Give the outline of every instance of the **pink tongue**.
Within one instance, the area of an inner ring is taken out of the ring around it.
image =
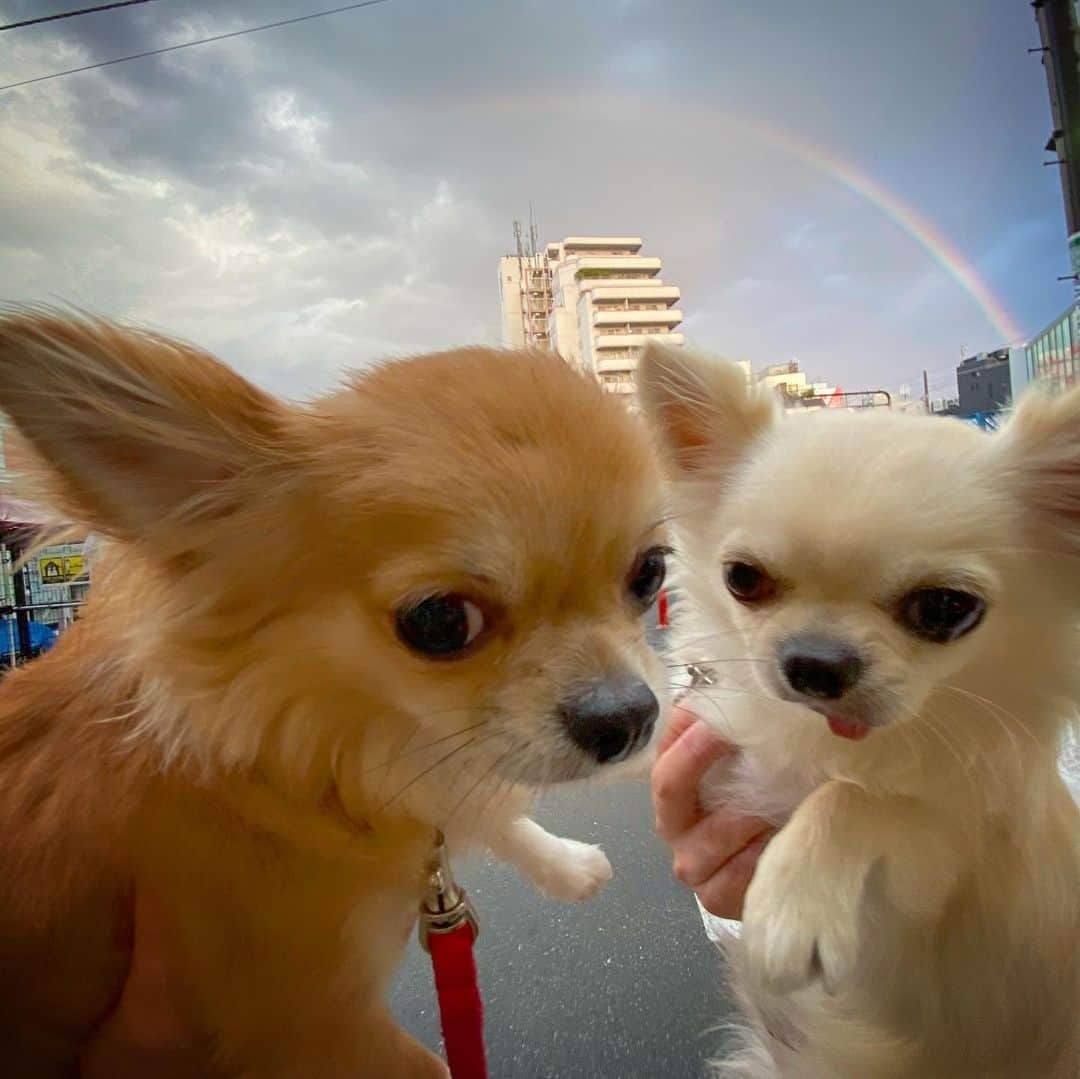
[[[867,736],[871,728],[864,725],[849,722],[835,716],[828,716],[827,721],[830,729],[835,735],[852,740],[860,740]]]

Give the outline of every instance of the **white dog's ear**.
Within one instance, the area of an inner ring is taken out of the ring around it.
[[[1049,539],[1053,547],[1073,555],[1080,555],[1080,391],[1079,387],[1053,399],[1035,389],[1024,395],[1002,436],[1003,467],[1000,475],[1009,486],[1009,493],[1024,506],[1027,521],[1043,547]]]
[[[0,312],[0,404],[44,466],[43,481],[61,512],[104,533],[134,538],[184,522],[223,516],[235,507],[238,493],[233,482],[284,450],[278,444],[284,407],[204,352],[154,334],[49,309],[33,308]]]
[[[744,370],[736,364],[651,342],[646,345],[637,372],[639,396],[645,412],[660,433],[680,478],[721,475],[742,456],[749,444],[772,425],[777,416],[774,398],[751,391]]]

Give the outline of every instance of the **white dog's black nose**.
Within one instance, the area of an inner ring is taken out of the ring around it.
[[[624,759],[647,742],[659,713],[659,704],[653,692],[643,680],[628,673],[620,672],[599,679],[562,704],[561,717],[570,738],[579,748],[599,763],[614,763]]]
[[[859,680],[864,664],[858,653],[848,643],[823,636],[802,635],[789,639],[780,647],[778,657],[783,674],[791,688],[800,694],[824,700],[838,700]]]

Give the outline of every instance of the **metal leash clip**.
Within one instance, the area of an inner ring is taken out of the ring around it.
[[[686,665],[686,669],[691,677],[691,688],[697,688],[703,685],[708,686],[715,685],[718,681],[716,671],[712,668],[702,664],[691,663]]]
[[[700,690],[702,686],[714,686],[718,680],[715,670],[703,664],[687,663],[685,668],[691,679],[690,684],[677,689],[674,694],[674,701],[675,705],[681,705],[688,695],[695,690]]]
[[[444,837],[441,831],[437,831],[434,855],[426,894],[420,905],[418,928],[419,942],[425,951],[430,952],[429,940],[430,934],[451,933],[465,924],[470,925],[474,942],[479,934],[479,923],[477,913],[468,898],[464,889],[453,879]]]

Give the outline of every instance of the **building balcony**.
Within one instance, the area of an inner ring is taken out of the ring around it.
[[[548,259],[553,260],[578,254],[591,252],[597,254],[610,251],[620,254],[635,254],[639,252],[644,242],[641,237],[621,236],[570,236],[561,241],[547,243],[545,252]]]
[[[590,292],[594,303],[663,303],[667,306],[671,306],[679,301],[681,293],[677,286],[665,285],[659,282],[617,285],[594,279],[581,282],[581,290]]]
[[[650,277],[656,276],[662,270],[662,262],[661,258],[634,255],[622,256],[581,256],[576,259],[575,275],[579,280],[588,278],[601,279],[622,273],[632,273]]]
[[[683,316],[682,311],[678,309],[655,310],[609,309],[593,309],[593,325],[597,327],[636,325],[662,325],[670,329],[681,323]]]
[[[647,334],[641,333],[619,334],[597,334],[594,339],[594,346],[597,350],[610,349],[641,348],[650,340],[660,344],[680,346],[684,344],[685,338],[681,332]]]
[[[631,373],[637,369],[637,357],[628,357],[608,358],[601,353],[596,356],[594,365],[597,373],[603,374]]]

